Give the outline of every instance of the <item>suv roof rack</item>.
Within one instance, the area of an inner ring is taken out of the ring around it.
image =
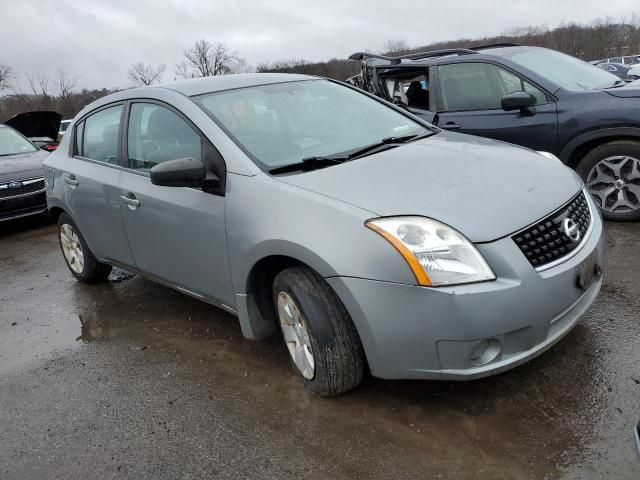
[[[522,45],[520,45],[515,43],[505,42],[501,42],[499,43],[494,43],[470,47],[468,48],[475,51],[480,50],[493,48],[508,47],[518,47]]]
[[[367,58],[374,58],[388,61],[392,64],[399,64],[403,60],[415,60],[452,55],[460,55],[475,54],[479,53],[474,50],[466,48],[453,48],[451,49],[446,49],[415,53],[392,57],[364,52],[357,52],[349,56],[349,59],[354,60],[363,60]]]
[[[347,57],[351,60],[363,60],[367,58],[379,59],[391,62],[393,64],[400,64],[402,59],[415,60],[451,55],[458,55],[475,54],[481,50],[493,48],[508,47],[520,47],[520,44],[505,42],[496,43],[474,46],[467,48],[454,48],[428,51],[396,56],[389,56],[365,52],[357,52]]]

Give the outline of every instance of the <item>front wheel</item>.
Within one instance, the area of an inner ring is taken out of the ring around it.
[[[632,140],[619,140],[606,143],[595,148],[584,157],[577,167],[577,171],[583,179],[589,191],[606,219],[622,221],[629,220],[640,220],[640,142]]]
[[[76,225],[73,221],[66,213],[62,213],[58,219],[58,236],[61,249],[67,266],[73,275],[79,280],[88,283],[94,283],[105,281],[111,272],[111,266],[98,261],[89,249],[84,239]]]
[[[341,394],[354,388],[361,382],[364,368],[364,352],[356,329],[345,307],[323,278],[307,267],[292,267],[284,270],[276,276],[273,285],[274,302],[280,326],[294,369],[301,378],[306,388],[318,395],[327,397]]]

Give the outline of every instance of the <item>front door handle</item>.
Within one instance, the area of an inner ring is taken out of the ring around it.
[[[129,192],[129,193],[120,196],[123,202],[127,205],[130,210],[136,210],[140,205],[140,201],[136,199],[136,198],[134,194]]]
[[[79,184],[78,180],[76,180],[75,175],[72,174],[64,177],[64,181],[73,188],[77,187]]]
[[[461,127],[458,123],[452,122],[448,122],[445,124],[440,126],[440,128],[451,130],[460,129]]]

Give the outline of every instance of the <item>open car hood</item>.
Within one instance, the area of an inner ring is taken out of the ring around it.
[[[54,141],[57,137],[62,117],[59,113],[51,111],[34,111],[16,115],[5,122],[5,124],[15,129],[27,138],[40,137],[48,137]]]

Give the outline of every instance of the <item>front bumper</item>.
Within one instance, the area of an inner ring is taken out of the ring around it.
[[[517,366],[544,352],[571,330],[595,300],[602,283],[601,275],[585,290],[579,286],[578,279],[586,262],[592,260],[602,267],[605,248],[602,221],[596,213],[590,236],[579,251],[564,262],[544,271],[536,271],[510,237],[476,246],[498,276],[495,281],[443,288],[429,288],[355,278],[335,277],[327,279],[350,313],[361,337],[371,372],[377,377],[391,379],[433,379],[466,380],[488,376]],[[500,353],[489,363],[479,366],[471,364],[471,352],[478,343],[490,339],[496,339],[501,345]]]
[[[37,190],[19,194],[12,196],[6,196],[0,197],[0,222],[7,220],[11,220],[27,216],[46,212],[47,208],[47,204],[43,178],[37,178],[26,181],[25,184],[32,183],[37,186]],[[39,187],[42,183],[42,188]]]

